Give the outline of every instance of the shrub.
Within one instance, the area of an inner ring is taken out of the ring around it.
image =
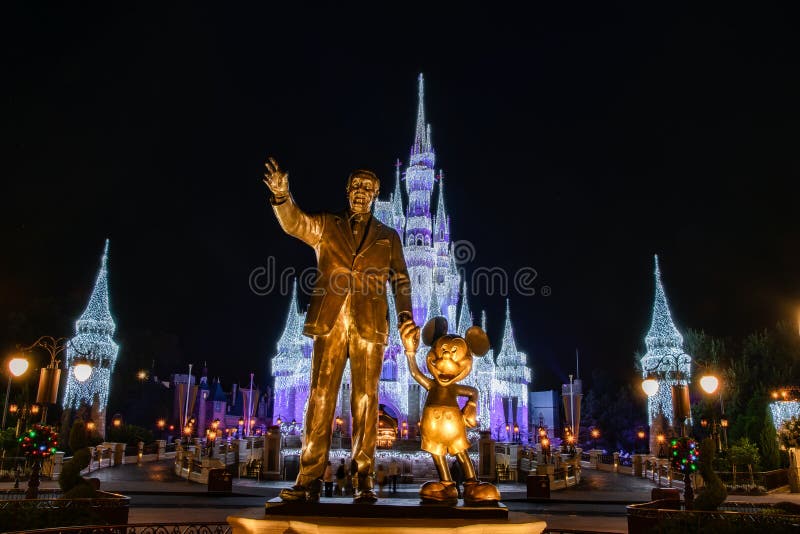
[[[703,478],[705,485],[699,492],[694,501],[695,510],[712,511],[716,510],[718,506],[724,502],[727,497],[727,492],[725,486],[713,469],[713,463],[716,450],[716,445],[713,439],[707,438],[701,444],[699,462],[699,469],[700,473]]]
[[[80,475],[81,471],[88,466],[91,459],[88,447],[88,437],[86,427],[82,420],[76,420],[70,431],[69,440],[70,447],[73,451],[73,457],[63,465],[61,474],[59,478],[59,485],[64,493],[64,498],[75,498],[94,497],[95,493],[95,487]]]

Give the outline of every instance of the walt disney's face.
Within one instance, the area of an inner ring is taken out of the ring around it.
[[[427,368],[438,384],[445,386],[456,383],[468,376],[472,368],[472,357],[463,338],[449,335],[445,335],[437,339],[427,357]]]

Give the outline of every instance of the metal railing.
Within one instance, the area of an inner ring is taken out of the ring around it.
[[[81,526],[55,528],[14,532],[9,534],[130,534],[232,534],[232,529],[228,523],[220,522],[186,523],[179,522],[177,523],[150,523],[119,525]]]
[[[60,490],[42,491],[38,499],[25,499],[25,490],[0,490],[0,527],[4,530],[18,530],[25,527],[28,531],[38,528],[61,524],[120,524],[128,521],[130,498],[122,495],[98,491],[95,498],[86,498],[64,499]]]
[[[736,489],[766,492],[788,484],[788,469],[780,469],[772,471],[760,472],[739,471],[735,473],[731,472],[717,472],[717,474],[729,490]]]

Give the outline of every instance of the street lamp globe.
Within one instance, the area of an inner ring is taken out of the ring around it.
[[[700,382],[701,387],[705,392],[709,394],[713,394],[717,389],[719,385],[719,382],[718,378],[712,375],[708,375],[701,377]]]
[[[652,397],[658,392],[659,386],[658,381],[653,378],[648,378],[642,381],[642,388],[648,397]]]
[[[84,382],[90,378],[92,371],[92,367],[87,363],[78,363],[73,368],[73,373],[76,379],[80,382]]]
[[[27,371],[29,364],[28,360],[24,358],[18,357],[14,357],[9,362],[9,369],[11,373],[14,377],[18,377]]]

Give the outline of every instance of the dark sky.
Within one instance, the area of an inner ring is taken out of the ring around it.
[[[536,268],[535,287],[550,286],[550,297],[510,295],[518,345],[529,354],[537,389],[556,387],[574,367],[574,348],[581,348],[583,375],[598,367],[630,373],[633,352],[642,350],[653,296],[652,255],[659,252],[667,294],[678,326],[734,336],[797,317],[800,295],[797,210],[800,133],[800,86],[795,17],[764,5],[681,11],[642,6],[534,8],[530,13],[496,3],[438,11],[417,3],[386,4],[381,12],[310,8],[285,13],[274,8],[163,6],[45,7],[20,2],[5,17],[3,105],[2,260],[0,264],[0,316],[4,351],[43,334],[69,335],[88,298],[104,237],[111,237],[110,283],[122,358],[139,364],[161,356],[130,350],[144,333],[176,336],[181,362],[209,362],[210,374],[243,381],[251,370],[262,381],[286,313],[286,295],[255,296],[248,288],[248,274],[274,255],[279,268],[311,266],[314,253],[279,230],[260,179],[264,157],[271,153],[289,170],[294,196],[307,211],[344,208],[344,179],[353,168],[371,168],[384,178],[384,198],[389,194],[395,157],[407,164],[415,120],[417,73],[425,73],[427,117],[432,126],[438,166],[444,170],[453,239],[470,239],[478,255],[468,267]],[[490,337],[499,342],[504,302],[502,295],[471,296],[472,310],[488,309]],[[28,322],[25,340],[16,325],[22,314]]]

